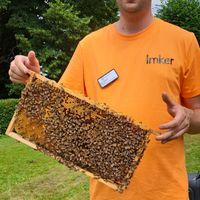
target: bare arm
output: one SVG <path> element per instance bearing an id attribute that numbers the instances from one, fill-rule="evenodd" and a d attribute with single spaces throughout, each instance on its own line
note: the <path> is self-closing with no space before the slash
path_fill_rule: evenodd
<path id="1" fill-rule="evenodd" d="M 189 109 L 191 109 L 193 112 L 191 116 L 190 126 L 187 132 L 187 133 L 191 134 L 195 134 L 200 133 L 200 95 L 192 98 L 187 99 L 183 99 L 183 105 Z"/>

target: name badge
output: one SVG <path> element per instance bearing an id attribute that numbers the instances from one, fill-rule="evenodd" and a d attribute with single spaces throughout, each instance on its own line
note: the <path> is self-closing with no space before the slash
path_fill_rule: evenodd
<path id="1" fill-rule="evenodd" d="M 117 73 L 113 68 L 112 70 L 111 70 L 107 73 L 98 79 L 98 81 L 99 85 L 103 88 L 107 86 L 119 78 L 118 74 Z"/>

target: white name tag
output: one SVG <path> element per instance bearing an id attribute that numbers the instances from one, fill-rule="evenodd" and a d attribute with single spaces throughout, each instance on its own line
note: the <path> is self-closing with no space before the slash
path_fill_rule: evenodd
<path id="1" fill-rule="evenodd" d="M 98 79 L 98 82 L 102 88 L 106 87 L 108 85 L 113 82 L 117 79 L 118 79 L 119 76 L 118 75 L 114 69 L 113 69 Z"/>

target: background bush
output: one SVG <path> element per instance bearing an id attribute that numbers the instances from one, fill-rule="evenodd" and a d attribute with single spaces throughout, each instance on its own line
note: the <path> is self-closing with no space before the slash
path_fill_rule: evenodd
<path id="1" fill-rule="evenodd" d="M 15 107 L 18 102 L 18 99 L 8 99 L 4 100 L 0 100 L 0 134 L 5 134 L 5 132 L 10 121 L 14 113 Z"/>
<path id="2" fill-rule="evenodd" d="M 115 0 L 104 0 L 102 1 L 96 0 L 36 0 L 32 1 L 20 0 L 0 0 L 0 80 L 0 99 L 13 98 L 19 98 L 21 89 L 22 88 L 11 85 L 8 75 L 9 66 L 15 55 L 22 54 L 27 55 L 27 52 L 34 49 L 40 62 L 42 72 L 48 77 L 57 81 L 66 67 L 77 45 L 78 41 L 90 32 L 95 30 L 105 25 L 116 21 L 118 17 L 117 12 L 117 8 L 115 5 Z"/>
<path id="3" fill-rule="evenodd" d="M 158 8 L 156 16 L 171 23 L 179 26 L 189 31 L 193 32 L 196 36 L 199 43 L 200 45 L 200 1 L 198 0 L 161 0 L 161 4 Z"/>

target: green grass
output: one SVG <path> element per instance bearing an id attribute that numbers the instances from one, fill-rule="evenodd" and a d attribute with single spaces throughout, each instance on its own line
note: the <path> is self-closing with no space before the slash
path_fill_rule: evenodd
<path id="1" fill-rule="evenodd" d="M 60 164 L 53 159 L 46 156 L 41 153 L 34 150 L 6 136 L 0 136 L 0 200 L 64 200 L 85 200 L 89 199 L 88 188 L 88 178 L 80 172 L 75 172 Z"/>
<path id="2" fill-rule="evenodd" d="M 44 155 L 6 136 L 0 136 L 0 200 L 89 200 L 88 183 L 88 178 L 80 172 L 75 172 L 60 164 L 55 160 Z M 188 172 L 195 172 L 200 171 L 200 135 L 192 136 L 190 135 L 186 135 L 185 140 L 186 152 L 186 156 L 187 166 Z"/>
<path id="3" fill-rule="evenodd" d="M 200 172 L 200 134 L 196 135 L 185 135 L 185 143 L 186 161 L 187 171 L 190 172 Z"/>

